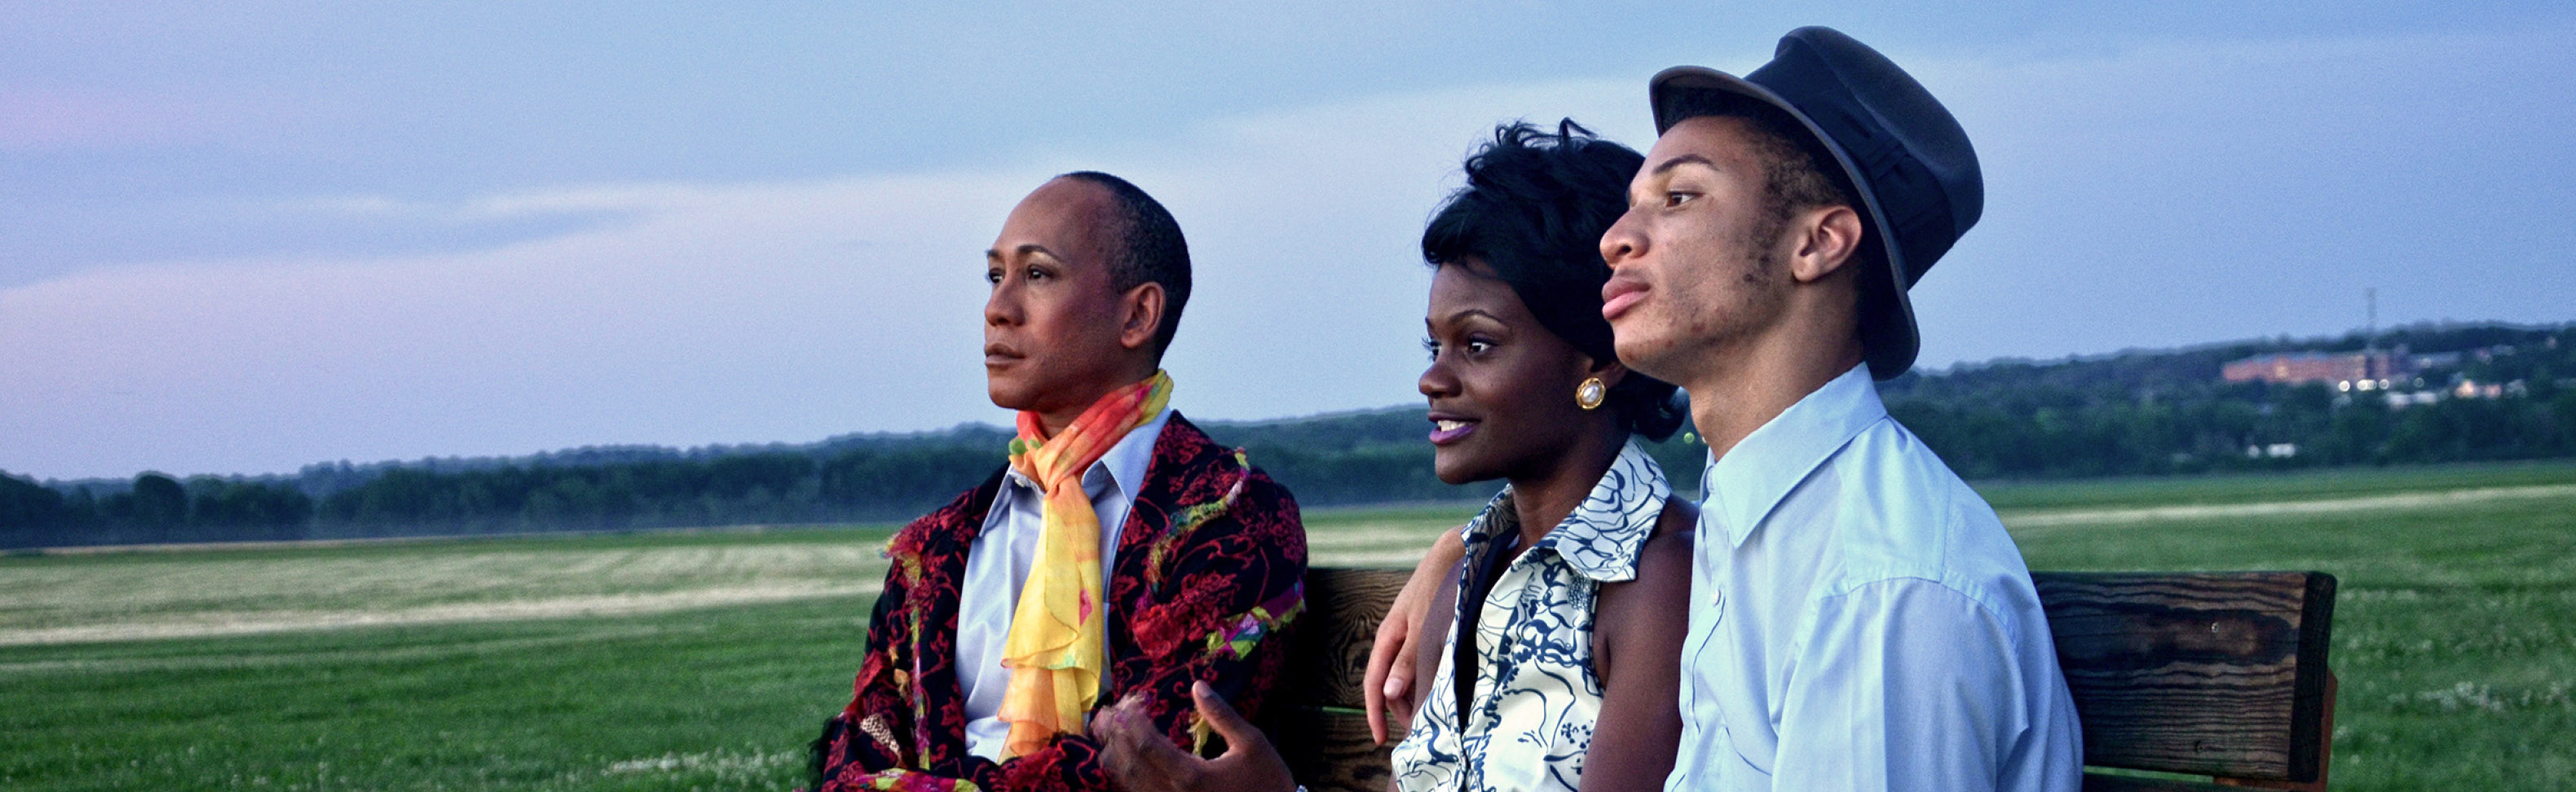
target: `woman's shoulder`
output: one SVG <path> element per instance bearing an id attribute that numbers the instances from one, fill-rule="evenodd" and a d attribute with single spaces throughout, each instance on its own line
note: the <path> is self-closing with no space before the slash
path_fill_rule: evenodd
<path id="1" fill-rule="evenodd" d="M 1699 512 L 1697 504 L 1678 496 L 1667 497 L 1662 507 L 1655 534 L 1650 543 L 1679 533 L 1679 543 L 1687 548 L 1698 520 Z"/>
<path id="2" fill-rule="evenodd" d="M 1607 680 L 1616 664 L 1613 658 L 1620 655 L 1654 656 L 1677 663 L 1680 651 L 1675 637 L 1687 632 L 1696 508 L 1676 497 L 1667 503 L 1655 530 L 1640 549 L 1635 576 L 1629 580 L 1603 586 L 1598 599 L 1595 624 L 1600 632 L 1594 648 L 1596 664 Z"/>
<path id="3" fill-rule="evenodd" d="M 1687 603 L 1698 511 L 1695 505 L 1684 499 L 1676 497 L 1667 499 L 1653 532 L 1639 548 L 1635 575 L 1631 580 L 1603 587 L 1601 606 L 1655 619 L 1664 607 Z"/>

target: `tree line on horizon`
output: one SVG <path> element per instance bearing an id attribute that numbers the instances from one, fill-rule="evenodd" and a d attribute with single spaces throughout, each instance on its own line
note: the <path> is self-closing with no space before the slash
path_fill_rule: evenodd
<path id="1" fill-rule="evenodd" d="M 2576 326 L 2467 325 L 2405 327 L 2379 335 L 2297 342 L 2285 339 L 2045 362 L 2003 361 L 1907 375 L 1879 385 L 1890 412 L 1965 477 L 1976 479 L 2148 475 L 2576 456 Z M 969 425 L 934 433 L 843 436 L 815 444 L 677 449 L 638 447 L 579 449 L 520 458 L 310 466 L 295 476 L 185 478 L 147 471 L 128 482 L 43 483 L 0 473 L 0 547 L 509 533 L 705 526 L 895 521 L 934 509 L 998 470 L 1010 432 L 997 426 Z M 1308 507 L 1475 500 L 1491 496 L 1496 485 L 1447 486 L 1433 477 L 1423 407 L 1413 406 L 1279 421 L 1204 423 L 1219 442 L 1238 446 Z M 2402 407 L 2326 385 L 2222 382 L 2219 367 L 2228 360 L 2281 351 L 2352 351 L 2368 345 L 2471 354 L 2434 389 L 2459 379 L 2517 385 L 2509 397 L 2451 399 Z M 1649 446 L 1682 492 L 1694 490 L 1706 448 L 1687 434 Z"/>

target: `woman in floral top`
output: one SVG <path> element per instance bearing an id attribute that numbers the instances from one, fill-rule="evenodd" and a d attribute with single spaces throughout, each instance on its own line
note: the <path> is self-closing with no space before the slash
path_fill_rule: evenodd
<path id="1" fill-rule="evenodd" d="M 1693 507 L 1672 495 L 1661 469 L 1633 440 L 1667 438 L 1685 420 L 1672 386 L 1628 371 L 1617 361 L 1598 293 L 1610 274 L 1598 253 L 1598 238 L 1626 208 L 1625 188 L 1643 157 L 1568 122 L 1552 134 L 1523 124 L 1508 125 L 1466 162 L 1467 186 L 1447 201 L 1425 231 L 1422 252 L 1435 269 L 1426 321 L 1430 361 L 1418 388 L 1428 398 L 1437 475 L 1452 484 L 1501 479 L 1509 484 L 1461 533 L 1467 553 L 1437 598 L 1422 634 L 1447 634 L 1445 651 L 1421 657 L 1413 723 L 1393 757 L 1397 792 L 1658 791 L 1673 764 L 1681 723 L 1677 708 L 1678 660 L 1686 622 Z M 1295 786 L 1263 740 L 1226 714 L 1224 702 L 1202 695 L 1198 704 L 1236 749 L 1210 762 L 1180 757 L 1112 710 L 1104 725 L 1110 770 L 1129 792 L 1287 792 Z"/>

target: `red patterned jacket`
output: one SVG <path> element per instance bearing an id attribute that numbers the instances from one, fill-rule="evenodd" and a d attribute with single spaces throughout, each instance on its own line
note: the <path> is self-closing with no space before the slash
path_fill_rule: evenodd
<path id="1" fill-rule="evenodd" d="M 1284 643 L 1267 639 L 1302 611 L 1306 548 L 1299 512 L 1289 492 L 1175 413 L 1156 441 L 1143 486 L 1119 535 L 1109 582 L 1108 669 L 1101 707 L 1142 690 L 1154 722 L 1180 745 L 1204 744 L 1189 693 L 1192 681 L 1205 680 L 1250 717 L 1256 713 L 1284 661 Z M 967 752 L 964 701 L 953 665 L 961 584 L 969 552 L 1003 478 L 998 470 L 988 481 L 899 531 L 886 551 L 892 563 L 871 620 L 865 655 L 848 708 L 830 720 L 814 747 L 818 792 L 895 789 L 910 792 L 1109 792 L 1096 742 L 1081 736 L 1059 737 L 1044 750 L 998 763 Z"/>

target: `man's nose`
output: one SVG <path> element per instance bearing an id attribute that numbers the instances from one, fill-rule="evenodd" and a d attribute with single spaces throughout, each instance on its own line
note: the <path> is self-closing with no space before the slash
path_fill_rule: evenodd
<path id="1" fill-rule="evenodd" d="M 989 297 L 984 310 L 984 318 L 987 326 L 1003 326 L 1017 324 L 1021 313 L 1016 298 L 1016 292 L 1011 283 L 1006 282 L 996 286 Z"/>
<path id="2" fill-rule="evenodd" d="M 1634 258 L 1644 253 L 1645 241 L 1642 235 L 1635 232 L 1632 227 L 1631 215 L 1623 214 L 1605 233 L 1600 242 L 1600 251 L 1605 263 L 1614 268 L 1625 260 Z"/>

